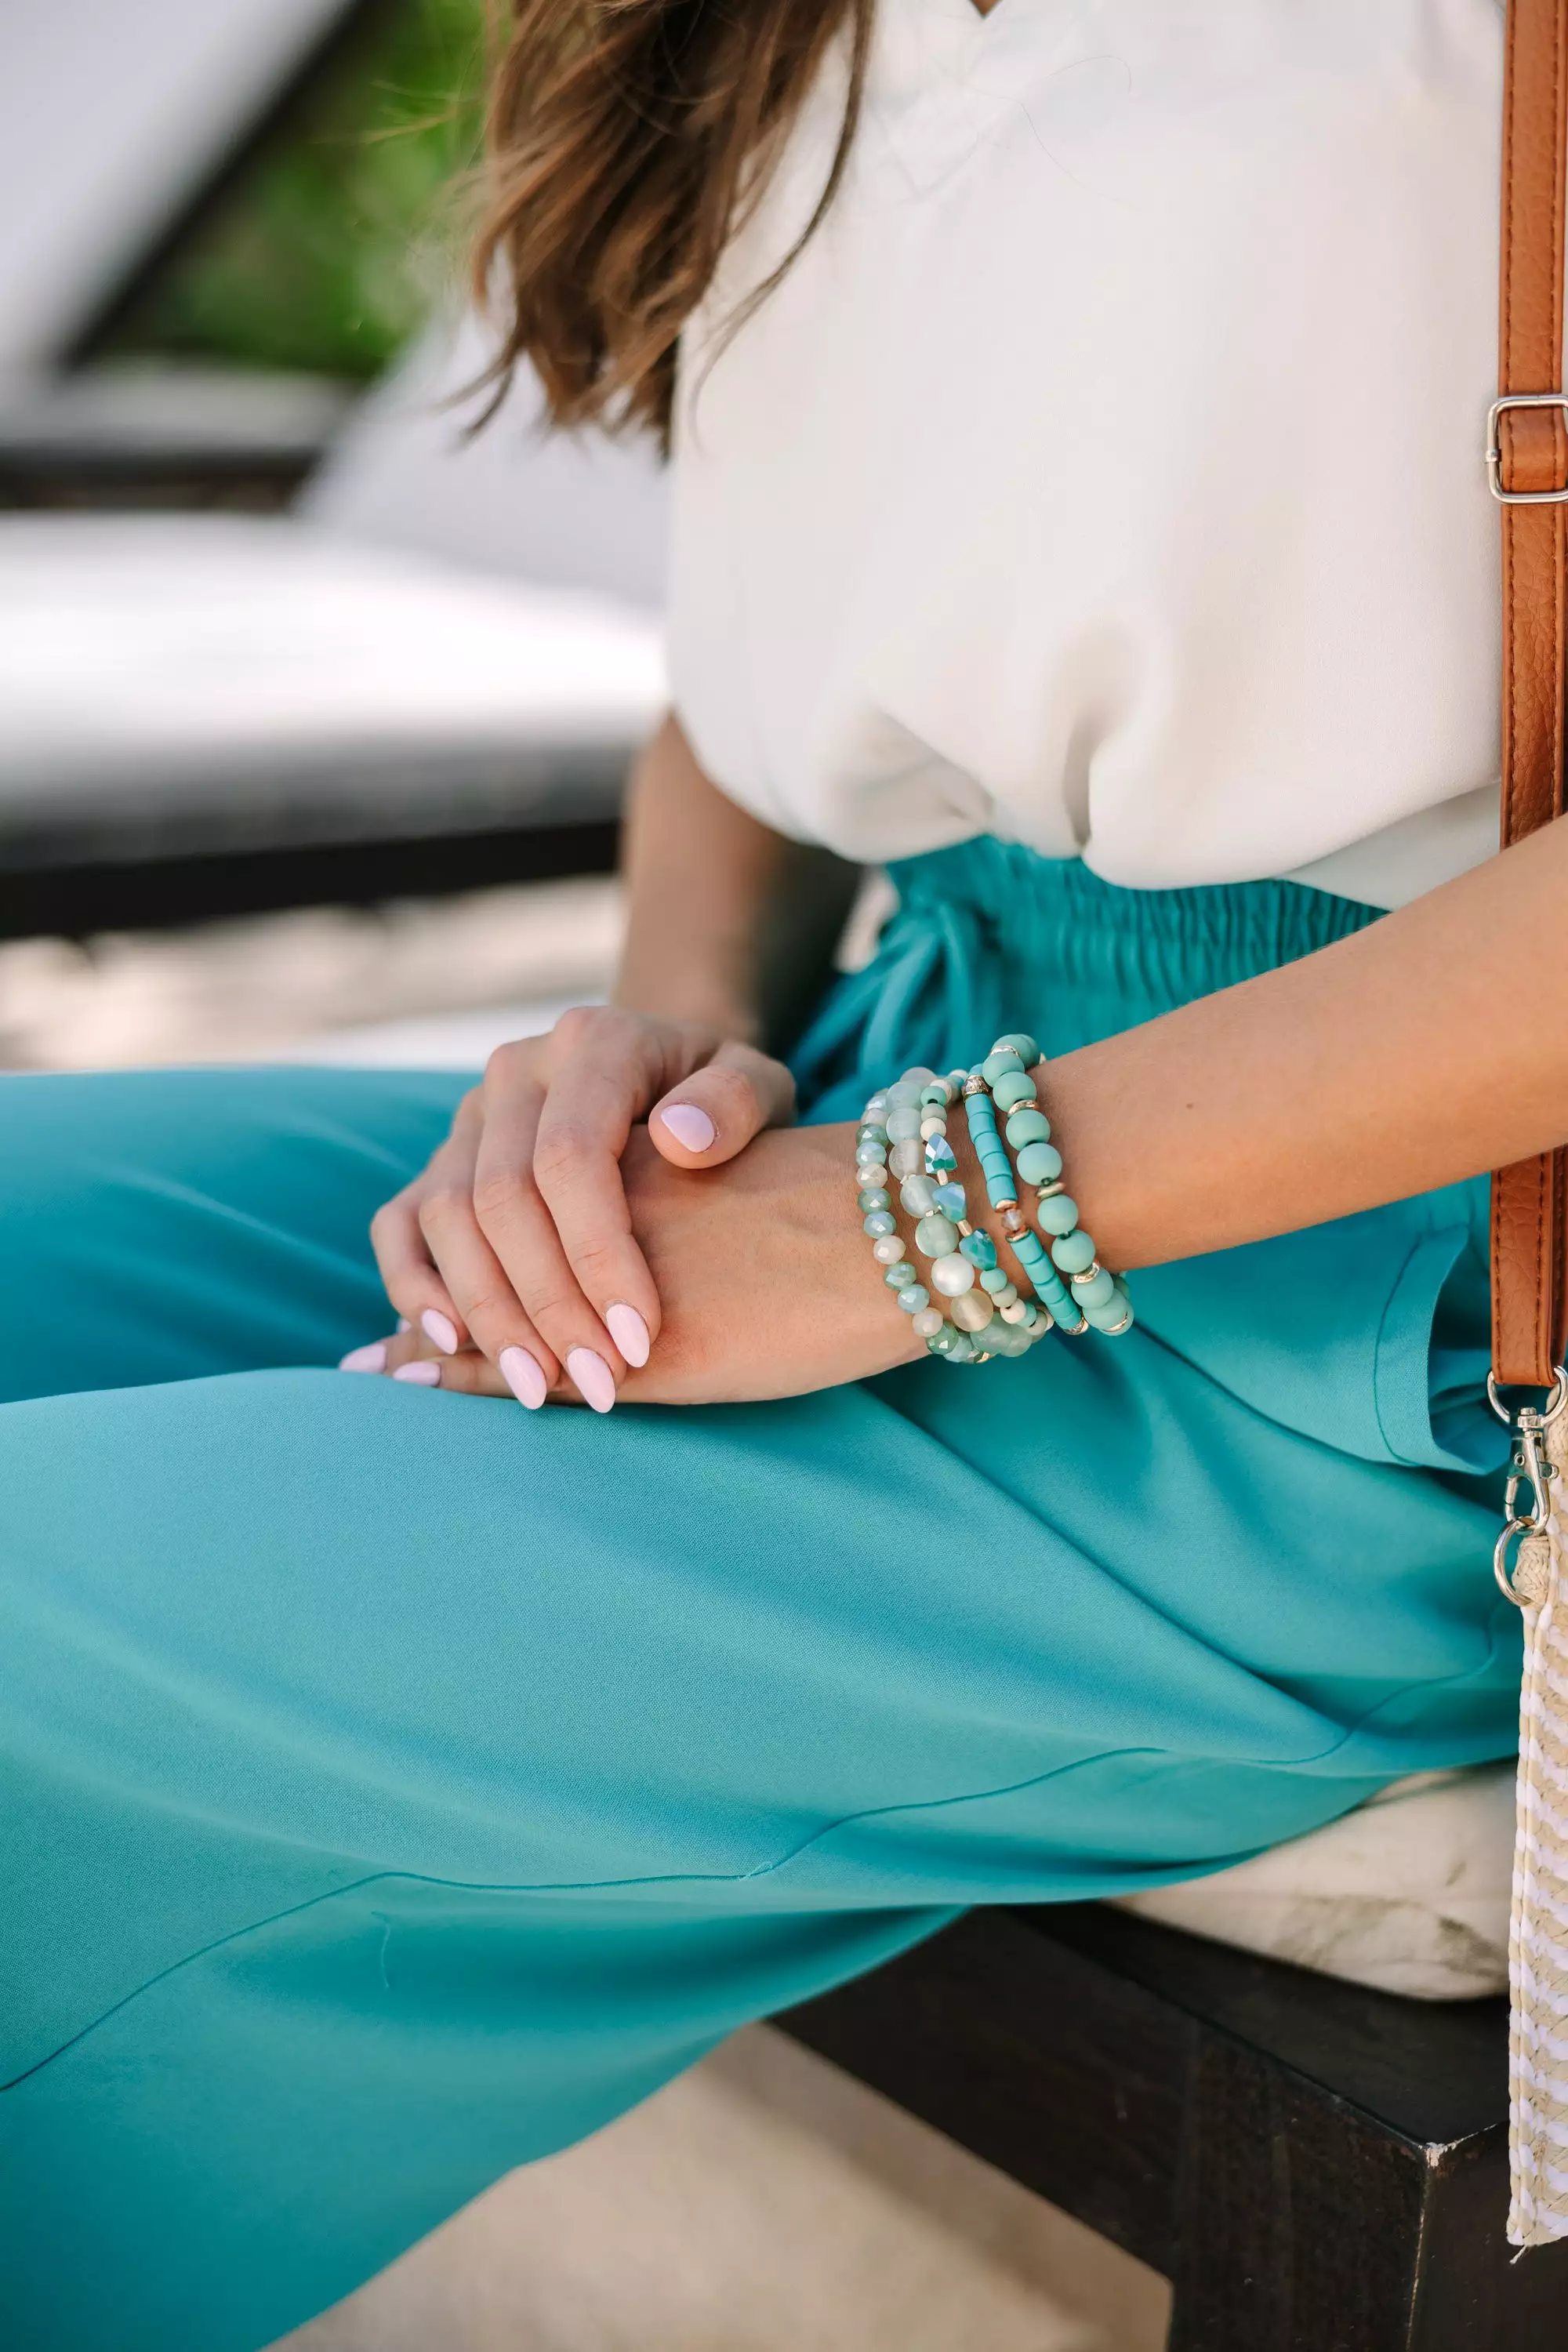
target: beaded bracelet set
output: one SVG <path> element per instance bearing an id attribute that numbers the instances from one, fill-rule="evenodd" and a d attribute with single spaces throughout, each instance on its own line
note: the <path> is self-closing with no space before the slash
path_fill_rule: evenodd
<path id="1" fill-rule="evenodd" d="M 1062 1181 L 1062 1160 L 1028 1072 L 1040 1058 L 1037 1041 L 1020 1032 L 1000 1038 L 980 1066 L 942 1076 L 917 1066 L 868 1099 L 856 1141 L 858 1203 L 884 1279 L 931 1352 L 958 1364 L 1020 1355 L 1054 1327 L 1078 1337 L 1092 1329 L 1115 1337 L 1131 1327 L 1134 1314 L 1124 1281 L 1101 1265 Z M 1027 1297 L 999 1265 L 995 1242 L 971 1223 L 946 1125 L 953 1103 L 962 1102 L 989 1200 L 1028 1286 Z M 921 1280 L 898 1232 L 890 1188 L 897 1183 L 900 1206 L 914 1219 L 914 1247 L 930 1262 L 929 1283 Z M 1019 1205 L 1019 1179 L 1037 1188 L 1037 1234 Z"/>

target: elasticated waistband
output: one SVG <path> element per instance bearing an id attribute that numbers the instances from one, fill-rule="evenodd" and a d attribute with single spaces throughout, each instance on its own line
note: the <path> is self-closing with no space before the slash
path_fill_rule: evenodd
<path id="1" fill-rule="evenodd" d="M 1076 860 L 1050 860 L 1019 845 L 984 837 L 890 866 L 899 901 L 868 965 L 837 986 L 794 1057 L 805 1098 L 819 1100 L 862 1069 L 888 1073 L 918 1061 L 944 1068 L 973 1063 L 1004 1031 L 1029 1029 L 1052 1055 L 1100 1039 L 1346 938 L 1379 919 L 1380 910 L 1288 881 L 1271 879 L 1179 889 L 1136 890 L 1104 882 Z"/>

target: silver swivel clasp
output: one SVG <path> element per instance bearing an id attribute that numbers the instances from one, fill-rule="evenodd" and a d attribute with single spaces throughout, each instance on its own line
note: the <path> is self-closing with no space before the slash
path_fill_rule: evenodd
<path id="1" fill-rule="evenodd" d="M 1504 1525 L 1494 1548 L 1494 1574 L 1501 1591 L 1518 1606 L 1526 1606 L 1534 1596 L 1516 1586 L 1517 1554 L 1510 1564 L 1510 1550 L 1515 1540 L 1546 1537 L 1552 1511 L 1551 1486 L 1558 1472 L 1545 1452 L 1545 1433 L 1568 1406 L 1568 1376 L 1562 1366 L 1554 1368 L 1553 1384 L 1542 1406 L 1523 1406 L 1515 1413 L 1501 1401 L 1495 1375 L 1488 1374 L 1487 1392 L 1491 1408 L 1512 1433 L 1513 1443 L 1505 1495 Z M 1520 1510 L 1521 1491 L 1529 1486 L 1529 1508 Z"/>

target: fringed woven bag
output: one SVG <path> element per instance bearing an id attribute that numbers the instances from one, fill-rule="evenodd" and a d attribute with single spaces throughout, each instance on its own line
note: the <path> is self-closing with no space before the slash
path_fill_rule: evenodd
<path id="1" fill-rule="evenodd" d="M 1529 2248 L 1568 2236 L 1568 1380 L 1562 1370 L 1568 1321 L 1568 1153 L 1559 1150 L 1497 1171 L 1492 1189 L 1493 1405 L 1515 1434 L 1506 1521 L 1495 1552 L 1498 1581 L 1521 1610 L 1525 1630 L 1510 1968 L 1510 2243 Z M 1499 398 L 1490 414 L 1487 455 L 1489 483 L 1502 508 L 1502 841 L 1505 848 L 1563 814 L 1568 691 L 1568 398 L 1563 390 L 1565 159 L 1568 155 L 1568 0 L 1508 0 L 1504 101 Z M 1502 1389 L 1544 1391 L 1536 1402 L 1510 1409 Z"/>

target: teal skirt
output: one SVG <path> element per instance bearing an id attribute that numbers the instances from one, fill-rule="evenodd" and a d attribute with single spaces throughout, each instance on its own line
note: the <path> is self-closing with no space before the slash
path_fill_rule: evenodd
<path id="1" fill-rule="evenodd" d="M 249 1069 L 5 1079 L 0 1100 L 0 2338 L 16 2352 L 252 2352 L 349 2290 L 502 2172 L 591 2132 L 749 2021 L 877 1964 L 972 1904 L 1090 1897 L 1208 1871 L 1331 1819 L 1398 1775 L 1510 1750 L 1520 1634 L 1489 1573 L 1501 1434 L 1485 1412 L 1485 1194 L 1474 1184 L 1136 1278 L 1139 1325 L 1118 1343 L 1046 1342 L 1018 1362 L 918 1368 L 783 1404 L 545 1414 L 331 1371 L 337 1355 L 386 1325 L 364 1226 L 441 1136 L 463 1082 L 447 1075 Z M 910 1062 L 971 1060 L 1000 1028 L 1027 1026 L 1058 1052 L 1316 948 L 1369 920 L 1368 912 L 1287 883 L 1142 894 L 984 841 L 900 866 L 901 904 L 872 966 L 836 989 L 798 1056 L 816 1117 L 849 1116 L 865 1088 Z"/>

